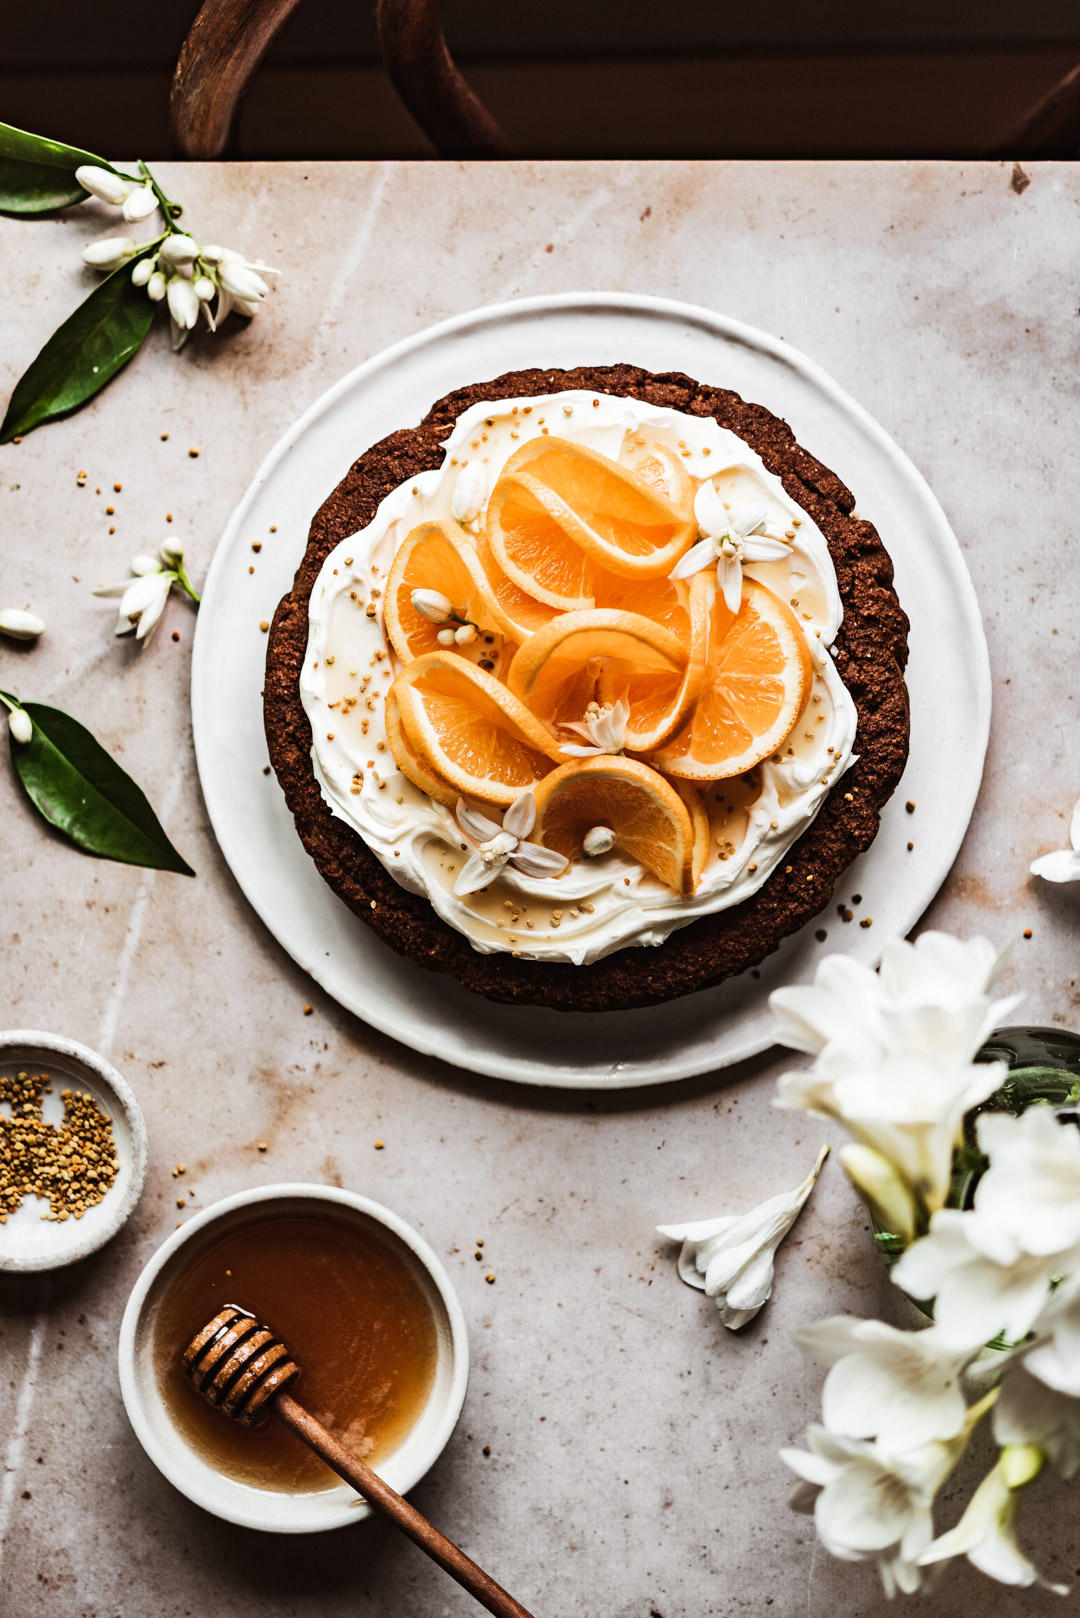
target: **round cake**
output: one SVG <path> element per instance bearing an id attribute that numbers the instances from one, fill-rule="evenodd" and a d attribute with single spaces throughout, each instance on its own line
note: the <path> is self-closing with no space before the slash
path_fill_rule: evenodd
<path id="1" fill-rule="evenodd" d="M 889 554 L 841 481 L 797 444 L 786 422 L 728 390 L 622 365 L 510 373 L 440 399 L 418 426 L 395 431 L 363 454 L 315 516 L 293 587 L 278 606 L 269 636 L 263 714 L 271 759 L 306 850 L 337 895 L 394 950 L 492 1000 L 596 1013 L 675 999 L 751 968 L 827 905 L 839 875 L 871 842 L 907 759 L 906 618 L 895 596 Z"/>

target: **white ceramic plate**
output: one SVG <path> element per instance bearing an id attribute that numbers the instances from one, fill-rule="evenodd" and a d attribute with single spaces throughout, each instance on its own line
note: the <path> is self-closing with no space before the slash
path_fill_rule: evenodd
<path id="1" fill-rule="evenodd" d="M 705 309 L 644 296 L 588 292 L 528 299 L 478 310 L 423 331 L 356 368 L 311 407 L 269 455 L 224 532 L 209 572 L 194 645 L 192 703 L 196 754 L 207 810 L 225 857 L 252 906 L 286 950 L 345 1008 L 414 1049 L 484 1074 L 549 1086 L 619 1088 L 675 1079 L 725 1066 L 764 1049 L 773 1041 L 766 994 L 780 983 L 808 980 L 822 951 L 841 948 L 875 965 L 886 938 L 908 934 L 940 886 L 961 846 L 981 780 L 990 716 L 990 666 L 977 603 L 956 539 L 926 482 L 887 434 L 812 361 L 771 336 Z M 894 560 L 899 597 L 911 618 L 911 756 L 904 779 L 883 814 L 880 835 L 843 880 L 835 898 L 863 895 L 856 917 L 873 919 L 870 929 L 840 922 L 835 907 L 788 940 L 759 972 L 659 1007 L 620 1013 L 571 1014 L 495 1005 L 391 952 L 327 887 L 304 851 L 274 777 L 266 777 L 260 700 L 266 643 L 258 622 L 271 617 L 303 553 L 311 516 L 363 450 L 395 428 L 416 424 L 439 396 L 468 383 L 529 366 L 560 367 L 621 361 L 727 386 L 788 420 L 799 441 L 854 489 L 860 514 L 876 524 Z M 252 539 L 264 541 L 256 573 L 249 574 Z"/>

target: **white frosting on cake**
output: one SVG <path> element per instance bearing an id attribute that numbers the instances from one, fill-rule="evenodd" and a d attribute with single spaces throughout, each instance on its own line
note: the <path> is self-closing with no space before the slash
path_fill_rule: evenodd
<path id="1" fill-rule="evenodd" d="M 310 597 L 308 647 L 301 678 L 301 697 L 312 727 L 314 768 L 326 802 L 362 839 L 401 886 L 427 897 L 439 915 L 481 952 L 513 951 L 528 959 L 589 962 L 627 945 L 660 945 L 677 927 L 744 901 L 761 886 L 816 815 L 830 788 L 851 763 L 857 712 L 828 652 L 843 618 L 836 578 L 824 536 L 743 441 L 708 417 L 698 418 L 623 397 L 576 391 L 542 397 L 477 404 L 461 415 L 446 443 L 443 465 L 400 486 L 384 499 L 370 524 L 329 553 Z M 777 761 L 765 761 L 750 777 L 710 783 L 702 794 L 712 826 L 708 863 L 694 896 L 683 899 L 616 851 L 576 862 L 559 878 L 531 879 L 507 865 L 483 892 L 457 898 L 452 887 L 468 853 L 450 810 L 421 792 L 397 770 L 383 730 L 383 699 L 398 665 L 382 628 L 382 593 L 395 551 L 416 523 L 453 516 L 474 533 L 503 464 L 521 444 L 546 430 L 616 459 L 638 439 L 669 446 L 697 482 L 710 478 L 732 505 L 755 497 L 767 507 L 769 526 L 793 535 L 789 557 L 745 568 L 792 606 L 807 636 L 814 671 L 811 701 Z M 469 654 L 484 655 L 483 639 Z"/>

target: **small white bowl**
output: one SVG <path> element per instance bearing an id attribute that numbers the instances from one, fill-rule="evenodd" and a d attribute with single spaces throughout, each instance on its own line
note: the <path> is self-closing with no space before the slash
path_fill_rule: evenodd
<path id="1" fill-rule="evenodd" d="M 64 1114 L 59 1092 L 66 1087 L 90 1092 L 99 1108 L 109 1114 L 120 1168 L 111 1189 L 79 1219 L 52 1222 L 41 1218 L 48 1205 L 40 1199 L 28 1196 L 0 1228 L 0 1271 L 37 1271 L 68 1265 L 98 1250 L 120 1229 L 138 1202 L 146 1173 L 147 1140 L 144 1120 L 131 1089 L 111 1065 L 87 1047 L 64 1037 L 31 1030 L 0 1031 L 0 1072 L 10 1076 L 21 1070 L 47 1073 L 52 1081 L 52 1094 L 44 1098 L 43 1114 L 47 1122 L 58 1124 Z"/>
<path id="2" fill-rule="evenodd" d="M 468 1384 L 469 1355 L 465 1318 L 444 1268 L 430 1246 L 396 1214 L 377 1203 L 350 1191 L 315 1184 L 283 1183 L 235 1193 L 206 1208 L 168 1238 L 150 1260 L 132 1290 L 120 1327 L 119 1376 L 123 1400 L 134 1431 L 152 1461 L 173 1485 L 195 1503 L 219 1517 L 245 1527 L 281 1533 L 306 1533 L 341 1527 L 372 1515 L 372 1509 L 346 1484 L 318 1491 L 292 1493 L 253 1487 L 222 1474 L 175 1428 L 160 1391 L 155 1351 L 155 1320 L 183 1249 L 216 1240 L 230 1218 L 248 1219 L 252 1207 L 264 1203 L 275 1214 L 298 1202 L 333 1203 L 365 1226 L 375 1225 L 398 1244 L 428 1300 L 436 1326 L 437 1356 L 433 1385 L 424 1409 L 400 1446 L 379 1463 L 379 1474 L 402 1495 L 415 1486 L 440 1456 L 460 1416 Z"/>

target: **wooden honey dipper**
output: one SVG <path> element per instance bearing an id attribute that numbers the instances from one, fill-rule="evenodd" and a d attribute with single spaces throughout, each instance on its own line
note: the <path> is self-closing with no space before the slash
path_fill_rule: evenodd
<path id="1" fill-rule="evenodd" d="M 197 1333 L 180 1356 L 183 1370 L 210 1404 L 249 1427 L 271 1415 L 292 1431 L 329 1466 L 386 1516 L 497 1618 L 532 1618 L 525 1608 L 342 1443 L 287 1392 L 301 1372 L 285 1344 L 246 1310 L 228 1304 Z"/>

